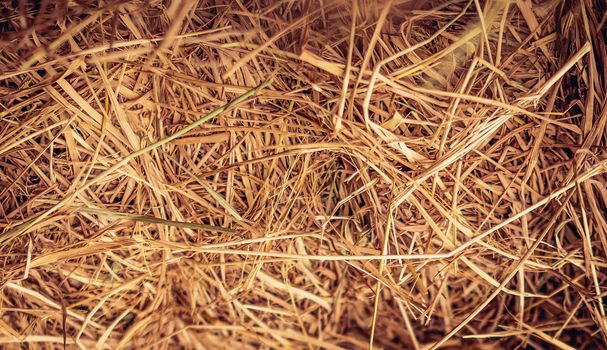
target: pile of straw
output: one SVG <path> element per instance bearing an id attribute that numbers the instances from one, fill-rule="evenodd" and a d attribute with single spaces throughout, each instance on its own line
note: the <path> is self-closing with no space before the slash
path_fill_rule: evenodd
<path id="1" fill-rule="evenodd" d="M 196 349 L 417 349 L 598 349 L 607 347 L 607 152 L 607 25 L 605 0 L 484 0 L 416 1 L 402 0 L 323 0 L 43 1 L 15 0 L 0 3 L 0 344 L 1 348 Z"/>

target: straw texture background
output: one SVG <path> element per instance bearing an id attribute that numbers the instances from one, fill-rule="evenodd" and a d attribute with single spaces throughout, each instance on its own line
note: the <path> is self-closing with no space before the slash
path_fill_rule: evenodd
<path id="1" fill-rule="evenodd" d="M 607 347 L 607 131 L 607 4 L 601 0 L 452 0 L 448 1 L 362 0 L 4 1 L 0 1 L 0 342 L 2 349 L 551 349 L 599 349 Z"/>

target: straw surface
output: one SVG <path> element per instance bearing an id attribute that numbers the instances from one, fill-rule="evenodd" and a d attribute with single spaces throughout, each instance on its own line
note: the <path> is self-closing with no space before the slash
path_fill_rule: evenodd
<path id="1" fill-rule="evenodd" d="M 607 5 L 604 0 L 472 0 L 426 1 L 393 0 L 37 1 L 0 1 L 0 348 L 13 349 L 260 349 L 607 349 Z"/>

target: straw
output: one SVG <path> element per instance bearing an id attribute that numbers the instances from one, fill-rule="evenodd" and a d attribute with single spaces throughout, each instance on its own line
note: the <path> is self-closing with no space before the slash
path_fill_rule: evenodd
<path id="1" fill-rule="evenodd" d="M 527 349 L 607 349 L 607 135 L 607 7 L 603 1 L 445 0 L 143 1 L 61 2 L 3 2 L 0 14 L 0 348 L 5 349 Z"/>

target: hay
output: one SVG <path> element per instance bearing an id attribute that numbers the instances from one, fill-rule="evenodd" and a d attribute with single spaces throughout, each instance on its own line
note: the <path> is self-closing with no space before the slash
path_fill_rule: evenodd
<path id="1" fill-rule="evenodd" d="M 0 250 L 2 255 L 0 338 L 1 348 L 196 349 L 241 348 L 364 349 L 512 349 L 594 349 L 607 347 L 607 320 L 604 302 L 607 282 L 607 23 L 606 2 L 599 0 L 559 0 L 536 2 L 522 0 L 382 1 L 307 0 L 285 1 L 172 1 L 33 2 L 22 0 L 0 4 Z"/>

